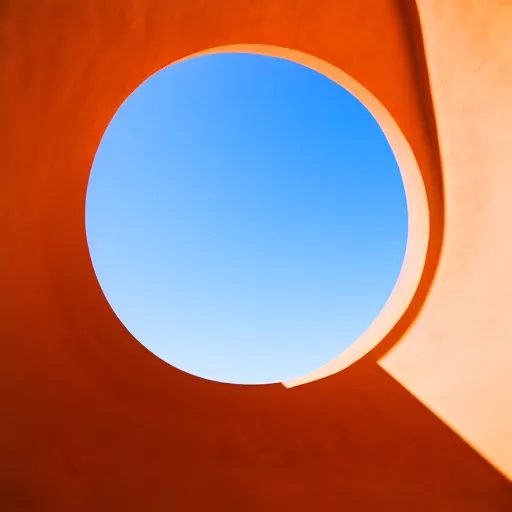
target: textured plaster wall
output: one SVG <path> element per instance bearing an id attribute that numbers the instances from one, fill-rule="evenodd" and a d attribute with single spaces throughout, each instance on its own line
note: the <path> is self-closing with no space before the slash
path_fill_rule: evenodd
<path id="1" fill-rule="evenodd" d="M 510 158 L 507 88 L 507 3 L 463 2 L 419 2 L 431 83 L 428 78 L 415 2 L 395 0 L 258 0 L 184 0 L 1 0 L 0 5 L 0 509 L 7 511 L 198 510 L 271 511 L 296 510 L 511 511 L 512 485 L 502 473 L 509 471 L 507 392 L 510 388 L 509 323 L 505 313 L 510 289 L 507 166 Z M 319 58 L 342 70 L 380 102 L 395 121 L 414 154 L 423 179 L 429 210 L 429 244 L 419 288 L 402 320 L 375 349 L 343 371 L 303 386 L 235 386 L 205 381 L 183 373 L 158 360 L 129 335 L 109 307 L 95 278 L 87 247 L 84 222 L 85 191 L 92 160 L 106 126 L 123 100 L 147 77 L 172 61 L 216 47 L 243 44 L 288 48 Z"/>
<path id="2" fill-rule="evenodd" d="M 381 363 L 385 369 L 506 475 L 512 479 L 512 289 L 512 203 L 511 199 L 512 163 L 512 2 L 495 0 L 420 0 L 418 4 L 423 31 L 442 161 L 445 196 L 445 228 L 443 249 L 437 276 L 423 311 L 413 328 Z"/>

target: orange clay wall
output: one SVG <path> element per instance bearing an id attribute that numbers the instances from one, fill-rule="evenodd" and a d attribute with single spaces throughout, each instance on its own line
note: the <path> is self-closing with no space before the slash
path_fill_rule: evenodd
<path id="1" fill-rule="evenodd" d="M 345 0 L 0 0 L 0 511 L 339 511 L 512 511 L 512 320 L 509 312 L 512 299 L 512 204 L 510 197 L 512 150 L 512 31 L 511 2 L 500 0 Z M 93 157 L 105 128 L 124 99 L 148 76 L 179 58 L 225 45 L 258 45 L 296 50 L 343 70 L 377 99 L 394 119 L 414 152 L 426 189 L 430 220 L 429 242 L 424 271 L 411 305 L 397 324 L 378 346 L 345 370 L 319 380 L 288 389 L 281 385 L 239 386 L 206 381 L 176 370 L 149 353 L 128 333 L 107 304 L 94 274 L 85 237 L 85 192 Z"/>
<path id="2" fill-rule="evenodd" d="M 419 0 L 419 7 L 441 153 L 445 200 L 444 243 L 437 274 L 421 315 L 410 331 L 379 364 L 511 480 L 512 476 L 512 147 L 512 0 Z"/>

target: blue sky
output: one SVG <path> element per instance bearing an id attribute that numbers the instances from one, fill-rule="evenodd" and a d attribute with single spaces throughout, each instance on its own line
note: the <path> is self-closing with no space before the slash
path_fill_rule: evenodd
<path id="1" fill-rule="evenodd" d="M 407 236 L 407 210 L 403 184 L 395 158 L 378 124 L 362 104 L 344 89 L 312 70 L 285 60 L 249 54 L 214 54 L 190 59 L 163 69 L 141 85 L 123 104 L 106 130 L 94 161 L 86 200 L 86 229 L 93 265 L 108 302 L 129 331 L 154 354 L 182 370 L 208 379 L 234 383 L 270 383 L 300 376 L 328 362 L 352 343 L 372 322 L 392 291 L 403 261 Z"/>

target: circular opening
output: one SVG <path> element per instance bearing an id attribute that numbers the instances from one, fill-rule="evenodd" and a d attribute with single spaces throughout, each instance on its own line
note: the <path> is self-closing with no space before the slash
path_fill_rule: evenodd
<path id="1" fill-rule="evenodd" d="M 179 369 L 210 380 L 243 384 L 257 384 L 284 381 L 305 375 L 328 363 L 359 339 L 376 318 L 396 285 L 407 245 L 407 205 L 402 177 L 393 153 L 377 121 L 357 98 L 322 74 L 286 59 L 243 53 L 214 53 L 183 60 L 154 74 L 123 103 L 106 130 L 93 163 L 86 200 L 86 229 L 93 267 L 110 306 L 133 336 L 154 354 Z"/>

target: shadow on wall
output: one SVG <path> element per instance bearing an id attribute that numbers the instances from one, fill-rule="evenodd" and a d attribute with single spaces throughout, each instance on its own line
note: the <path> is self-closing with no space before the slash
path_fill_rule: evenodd
<path id="1" fill-rule="evenodd" d="M 135 510 L 336 511 L 340 510 L 455 511 L 511 511 L 511 484 L 375 363 L 374 352 L 333 376 L 289 390 L 280 385 L 236 386 L 205 381 L 176 370 L 152 355 L 129 335 L 105 301 L 91 266 L 84 229 L 84 203 L 88 175 L 98 142 L 116 108 L 144 77 L 174 60 L 204 49 L 246 40 L 299 49 L 326 59 L 364 83 L 390 111 L 413 149 L 425 186 L 431 226 L 423 281 L 433 276 L 442 234 L 442 195 L 430 144 L 424 140 L 425 114 L 422 99 L 410 94 L 421 79 L 409 53 L 410 41 L 403 26 L 410 22 L 398 2 L 369 0 L 348 2 L 341 13 L 339 1 L 305 2 L 286 0 L 188 2 L 61 2 L 41 0 L 36 8 L 15 0 L 3 2 L 3 51 L 1 55 L 4 81 L 0 79 L 2 180 L 0 191 L 2 242 L 0 277 L 2 281 L 0 388 L 2 411 L 0 499 L 4 511 Z M 353 57 L 355 48 L 361 56 L 372 55 L 371 66 Z"/>

